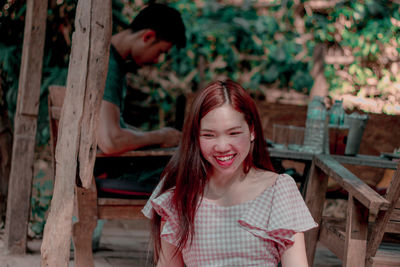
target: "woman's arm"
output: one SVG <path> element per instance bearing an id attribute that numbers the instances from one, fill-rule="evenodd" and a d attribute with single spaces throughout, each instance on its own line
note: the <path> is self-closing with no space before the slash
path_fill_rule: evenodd
<path id="1" fill-rule="evenodd" d="M 179 267 L 184 267 L 184 264 L 181 252 L 174 253 L 176 252 L 176 246 L 173 245 L 161 239 L 161 249 L 158 262 L 156 267 L 172 267 L 170 266 Z M 164 224 L 162 221 L 161 225 L 161 229 L 163 228 Z"/>
<path id="2" fill-rule="evenodd" d="M 281 261 L 283 267 L 290 267 L 294 266 L 299 267 L 305 266 L 303 267 L 308 267 L 307 257 L 306 254 L 304 237 L 304 233 L 297 233 L 293 236 L 295 240 L 293 245 L 284 252 L 282 256 Z"/>

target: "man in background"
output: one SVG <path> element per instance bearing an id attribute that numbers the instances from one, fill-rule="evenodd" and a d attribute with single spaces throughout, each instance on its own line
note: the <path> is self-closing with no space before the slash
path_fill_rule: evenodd
<path id="1" fill-rule="evenodd" d="M 179 131 L 172 128 L 164 128 L 157 130 L 146 132 L 126 125 L 123 120 L 122 115 L 127 88 L 126 76 L 127 72 L 136 72 L 140 67 L 157 63 L 161 55 L 168 52 L 174 44 L 179 48 L 186 46 L 185 28 L 179 12 L 172 8 L 162 4 L 150 4 L 142 10 L 134 19 L 128 28 L 112 36 L 111 41 L 110 55 L 108 72 L 104 94 L 100 110 L 98 127 L 97 131 L 98 147 L 106 154 L 114 154 L 149 146 L 173 147 L 178 145 L 181 134 Z"/>

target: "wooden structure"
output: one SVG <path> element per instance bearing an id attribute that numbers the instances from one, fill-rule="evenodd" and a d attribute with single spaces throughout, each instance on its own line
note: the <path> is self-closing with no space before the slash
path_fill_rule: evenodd
<path id="1" fill-rule="evenodd" d="M 132 219 L 145 218 L 141 211 L 147 201 L 146 199 L 132 199 L 110 198 L 100 198 L 96 189 L 96 184 L 92 175 L 92 186 L 88 190 L 76 185 L 75 215 L 78 220 L 73 226 L 72 231 L 73 239 L 75 250 L 75 266 L 94 266 L 92 250 L 92 238 L 94 229 L 98 219 Z M 52 152 L 55 152 L 57 140 L 59 120 L 65 96 L 65 87 L 55 86 L 50 86 L 48 99 L 49 107 L 49 115 L 51 143 Z M 171 156 L 176 151 L 173 149 L 161 149 L 157 150 L 141 150 L 131 151 L 117 156 L 119 157 L 131 157 L 154 156 Z M 107 157 L 107 155 L 97 153 L 97 157 Z"/>
<path id="2" fill-rule="evenodd" d="M 111 0 L 86 0 L 78 2 L 75 20 L 75 30 L 72 40 L 72 48 L 69 67 L 65 100 L 61 113 L 60 126 L 55 156 L 56 167 L 54 191 L 50 211 L 44 231 L 43 243 L 41 248 L 42 258 L 42 266 L 68 266 L 72 225 L 72 218 L 75 197 L 79 198 L 93 190 L 92 175 L 97 146 L 95 136 L 97 117 L 104 89 L 108 65 L 109 50 L 111 34 Z M 88 231 L 95 228 L 95 224 L 85 224 L 86 229 L 78 224 L 74 231 Z M 81 188 L 75 189 L 76 177 Z M 87 214 L 88 218 L 93 219 L 94 214 Z M 88 244 L 83 242 L 80 246 L 84 248 Z M 83 210 L 78 210 L 78 215 L 82 214 Z M 87 201 L 96 201 L 92 197 Z"/>
<path id="3" fill-rule="evenodd" d="M 19 79 L 18 100 L 14 123 L 14 135 L 8 193 L 5 232 L 5 248 L 12 253 L 25 253 L 28 224 L 33 172 L 35 142 L 39 102 L 43 54 L 47 13 L 48 0 L 28 0 L 27 4 L 23 45 L 22 59 Z"/>
<path id="4" fill-rule="evenodd" d="M 67 82 L 67 86 L 63 108 L 53 113 L 58 113 L 60 130 L 57 136 L 57 146 L 52 147 L 55 154 L 55 182 L 50 211 L 44 231 L 42 246 L 42 266 L 67 266 L 69 261 L 71 233 L 80 239 L 75 243 L 77 266 L 93 266 L 91 251 L 91 237 L 97 218 L 135 218 L 143 216 L 139 212 L 145 201 L 134 200 L 98 199 L 93 179 L 93 169 L 97 148 L 95 133 L 97 119 L 106 79 L 111 33 L 111 0 L 80 0 L 77 7 Z M 8 201 L 6 229 L 6 250 L 13 253 L 25 253 L 33 170 L 33 164 L 40 86 L 47 8 L 47 0 L 28 0 L 18 100 L 15 121 L 15 131 Z M 173 150 L 127 152 L 125 156 L 159 156 L 172 155 Z M 72 227 L 72 217 L 75 209 L 79 222 Z M 21 164 L 28 168 L 20 168 Z"/>
<path id="5" fill-rule="evenodd" d="M 399 203 L 400 189 L 400 163 L 399 163 L 385 198 L 377 193 L 332 157 L 327 155 L 319 155 L 314 157 L 311 168 L 306 195 L 306 202 L 315 220 L 321 227 L 306 232 L 307 255 L 309 263 L 312 267 L 317 240 L 319 240 L 326 246 L 339 258 L 343 260 L 343 266 L 400 266 L 400 244 L 399 239 L 394 246 L 381 246 L 385 233 L 400 234 L 400 207 Z M 343 221 L 322 217 L 323 205 L 327 189 L 328 176 L 332 178 L 348 192 L 347 219 Z"/>

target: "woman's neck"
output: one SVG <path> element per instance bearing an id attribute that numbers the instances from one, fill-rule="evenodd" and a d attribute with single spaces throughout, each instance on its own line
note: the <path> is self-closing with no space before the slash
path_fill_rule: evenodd
<path id="1" fill-rule="evenodd" d="M 223 197 L 226 194 L 244 181 L 251 171 L 247 174 L 241 169 L 231 175 L 224 175 L 220 173 L 213 173 L 209 179 L 205 189 L 205 195 L 207 198 L 214 199 Z"/>
<path id="2" fill-rule="evenodd" d="M 206 185 L 204 193 L 204 198 L 208 201 L 214 202 L 216 204 L 222 206 L 231 206 L 252 200 L 274 184 L 278 175 L 269 171 L 252 168 L 246 175 L 242 172 L 241 176 L 224 177 L 212 176 Z"/>

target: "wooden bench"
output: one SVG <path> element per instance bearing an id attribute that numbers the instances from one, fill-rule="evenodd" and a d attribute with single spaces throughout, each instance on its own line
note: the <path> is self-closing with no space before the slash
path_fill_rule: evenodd
<path id="1" fill-rule="evenodd" d="M 310 172 L 305 200 L 315 221 L 319 224 L 319 228 L 308 231 L 305 235 L 306 241 L 307 255 L 310 266 L 312 266 L 315 253 L 316 244 L 318 240 L 344 262 L 342 266 L 400 266 L 400 240 L 396 235 L 400 233 L 400 206 L 399 202 L 400 190 L 400 163 L 398 164 L 390 186 L 385 197 L 381 196 L 365 183 L 347 169 L 331 156 L 327 155 L 314 156 Z M 323 207 L 327 190 L 327 184 L 329 176 L 336 181 L 348 194 L 347 214 L 345 220 L 322 217 Z M 389 235 L 394 234 L 394 239 Z"/>

